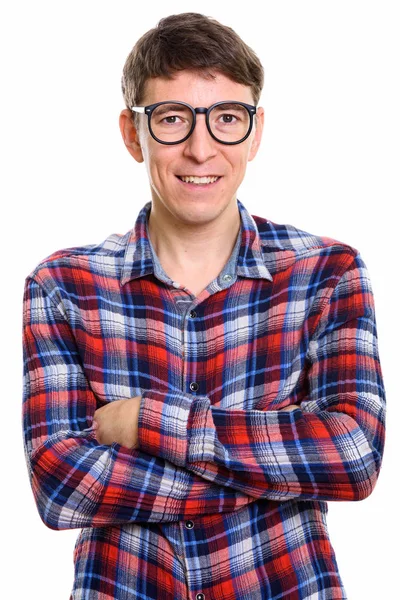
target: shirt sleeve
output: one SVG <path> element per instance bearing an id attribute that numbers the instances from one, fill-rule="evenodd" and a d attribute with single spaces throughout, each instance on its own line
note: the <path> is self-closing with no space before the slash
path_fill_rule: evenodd
<path id="1" fill-rule="evenodd" d="M 256 498 L 282 501 L 294 498 L 328 500 L 360 500 L 372 493 L 381 467 L 385 434 L 385 395 L 378 349 L 374 302 L 368 272 L 358 252 L 354 251 L 344 273 L 338 275 L 320 308 L 313 331 L 310 335 L 306 360 L 306 392 L 294 411 L 225 409 L 212 405 L 205 395 L 191 402 L 178 394 L 147 391 L 143 394 L 139 415 L 139 447 L 153 455 L 163 457 L 215 483 L 232 487 Z"/>
<path id="2" fill-rule="evenodd" d="M 23 420 L 24 448 L 32 489 L 40 516 L 50 529 L 66 529 L 112 525 L 128 522 L 170 522 L 198 515 L 233 511 L 255 500 L 253 498 L 226 486 L 222 487 L 160 457 L 154 457 L 142 450 L 127 448 L 119 444 L 102 445 L 97 442 L 92 425 L 94 412 L 98 408 L 95 396 L 84 373 L 72 330 L 56 300 L 31 276 L 25 282 L 23 305 L 23 351 L 24 363 Z"/>

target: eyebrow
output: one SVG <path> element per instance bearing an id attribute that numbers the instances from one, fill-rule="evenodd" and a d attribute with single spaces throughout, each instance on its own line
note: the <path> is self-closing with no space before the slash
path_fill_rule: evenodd
<path id="1" fill-rule="evenodd" d="M 214 109 L 231 110 L 235 108 L 238 108 L 245 111 L 246 109 L 242 105 L 235 103 L 225 103 L 220 105 L 219 105 Z"/>
<path id="2" fill-rule="evenodd" d="M 172 110 L 176 112 L 183 112 L 186 110 L 188 110 L 187 107 L 179 104 L 175 104 L 171 103 L 171 104 L 162 105 L 158 107 L 157 108 L 156 110 L 157 114 L 161 115 L 171 111 Z"/>

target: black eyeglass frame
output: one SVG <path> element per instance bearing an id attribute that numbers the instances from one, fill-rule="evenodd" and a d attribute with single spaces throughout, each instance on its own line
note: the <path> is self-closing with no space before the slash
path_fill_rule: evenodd
<path id="1" fill-rule="evenodd" d="M 215 103 L 208 108 L 204 107 L 194 107 L 182 101 L 168 100 L 142 107 L 134 106 L 130 107 L 130 110 L 135 112 L 147 114 L 148 118 L 148 125 L 151 136 L 159 143 L 166 145 L 174 145 L 182 143 L 188 139 L 193 132 L 196 125 L 196 114 L 205 114 L 206 118 L 206 125 L 209 132 L 213 139 L 222 144 L 227 145 L 234 145 L 244 142 L 249 136 L 253 127 L 253 118 L 257 110 L 257 106 L 246 104 L 246 103 L 234 100 L 226 100 Z M 189 133 L 182 139 L 178 141 L 170 142 L 163 141 L 156 137 L 151 128 L 151 116 L 154 110 L 159 106 L 164 104 L 177 104 L 185 106 L 191 110 L 193 117 L 193 122 Z M 212 131 L 209 122 L 209 116 L 211 112 L 215 107 L 224 104 L 238 104 L 244 107 L 248 111 L 250 119 L 249 128 L 247 134 L 240 140 L 233 142 L 228 142 L 222 141 L 215 136 Z"/>

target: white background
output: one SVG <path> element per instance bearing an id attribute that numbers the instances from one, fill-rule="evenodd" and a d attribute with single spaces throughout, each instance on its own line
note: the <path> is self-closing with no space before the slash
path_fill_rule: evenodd
<path id="1" fill-rule="evenodd" d="M 22 382 L 21 313 L 24 278 L 42 258 L 59 248 L 100 242 L 111 233 L 124 233 L 131 228 L 141 208 L 150 198 L 145 168 L 130 157 L 121 140 L 117 120 L 123 104 L 119 83 L 124 61 L 137 39 L 167 14 L 198 10 L 234 28 L 259 56 L 265 68 L 265 87 L 260 104 L 267 111 L 264 137 L 258 157 L 250 165 L 238 197 L 252 213 L 279 223 L 288 223 L 315 234 L 333 237 L 358 248 L 368 267 L 375 299 L 379 346 L 388 403 L 386 446 L 382 471 L 373 495 L 361 502 L 330 502 L 328 522 L 341 574 L 350 600 L 372 600 L 398 597 L 398 499 L 397 388 L 399 319 L 398 254 L 399 157 L 400 152 L 399 91 L 399 2 L 340 0 L 262 2 L 190 1 L 150 2 L 82 0 L 21 2 L 17 0 L 2 5 L 0 17 L 1 69 L 1 112 L 2 286 L 1 301 L 2 431 L 3 455 L 1 479 L 3 571 L 1 597 L 35 600 L 68 600 L 73 576 L 72 550 L 78 530 L 55 532 L 43 526 L 33 501 L 23 454 L 21 416 Z"/>

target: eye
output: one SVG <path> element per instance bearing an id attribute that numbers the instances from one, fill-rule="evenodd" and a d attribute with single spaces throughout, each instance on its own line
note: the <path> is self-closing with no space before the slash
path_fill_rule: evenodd
<path id="1" fill-rule="evenodd" d="M 234 123 L 237 118 L 235 115 L 227 113 L 225 113 L 220 116 L 220 119 L 221 117 L 223 123 L 229 124 L 230 123 Z"/>
<path id="2" fill-rule="evenodd" d="M 179 115 L 172 115 L 165 117 L 163 120 L 163 122 L 165 122 L 168 124 L 175 124 L 179 121 L 177 121 L 180 117 L 177 116 Z"/>

